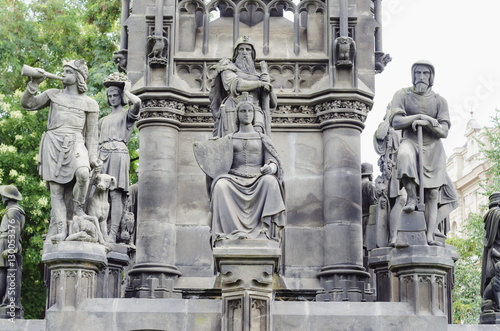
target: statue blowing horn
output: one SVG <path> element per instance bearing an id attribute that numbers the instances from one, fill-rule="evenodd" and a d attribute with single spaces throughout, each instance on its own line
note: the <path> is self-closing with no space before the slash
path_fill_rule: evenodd
<path id="1" fill-rule="evenodd" d="M 22 75 L 24 76 L 36 78 L 40 78 L 44 76 L 48 78 L 50 78 L 59 80 L 63 80 L 63 77 L 58 76 L 54 74 L 48 72 L 43 69 L 39 68 L 35 68 L 27 65 L 23 65 L 21 72 Z"/>

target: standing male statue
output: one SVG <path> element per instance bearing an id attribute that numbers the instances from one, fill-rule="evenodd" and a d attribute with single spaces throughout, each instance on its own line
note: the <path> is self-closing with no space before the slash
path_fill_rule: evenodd
<path id="1" fill-rule="evenodd" d="M 0 185 L 0 195 L 3 203 L 6 208 L 3 214 L 0 225 L 0 251 L 1 255 L 0 260 L 0 307 L 15 307 L 16 315 L 22 314 L 22 308 L 20 300 L 21 296 L 22 262 L 22 254 L 21 237 L 25 224 L 25 214 L 23 209 L 18 202 L 22 200 L 22 196 L 15 186 L 11 185 Z"/>
<path id="2" fill-rule="evenodd" d="M 255 113 L 255 122 L 254 127 L 256 131 L 270 135 L 271 119 L 271 113 L 277 105 L 277 98 L 273 91 L 269 75 L 267 71 L 267 65 L 265 61 L 260 61 L 261 73 L 256 72 L 254 61 L 256 57 L 255 47 L 250 37 L 246 36 L 242 36 L 236 42 L 234 46 L 232 61 L 226 58 L 221 59 L 213 68 L 216 70 L 217 74 L 213 81 L 210 93 L 211 107 L 212 112 L 215 119 L 214 132 L 214 136 L 221 137 L 234 132 L 238 129 L 236 125 L 236 106 L 241 100 L 243 92 L 248 92 L 254 101 Z"/>
<path id="3" fill-rule="evenodd" d="M 32 111 L 37 110 L 50 106 L 47 125 L 47 131 L 42 137 L 39 153 L 39 173 L 47 183 L 51 197 L 51 222 L 47 239 L 54 241 L 64 240 L 67 236 L 67 220 L 72 219 L 74 215 L 87 217 L 83 209 L 88 189 L 90 168 L 95 166 L 97 158 L 97 128 L 99 109 L 97 102 L 86 95 L 87 87 L 85 81 L 88 77 L 88 68 L 84 59 L 63 62 L 63 72 L 62 77 L 63 89 L 49 89 L 38 95 L 37 94 L 39 84 L 46 78 L 45 74 L 31 78 L 21 99 L 22 108 Z"/>
<path id="4" fill-rule="evenodd" d="M 373 164 L 365 162 L 361 164 L 361 173 L 362 195 L 362 224 L 363 242 L 363 246 L 365 250 L 365 256 L 367 256 L 367 250 L 369 249 L 367 245 L 367 227 L 370 214 L 370 207 L 377 203 L 377 197 L 375 188 L 375 184 L 373 182 Z"/>
<path id="5" fill-rule="evenodd" d="M 139 114 L 141 103 L 140 98 L 131 93 L 131 83 L 127 77 L 119 73 L 115 73 L 110 75 L 105 79 L 104 84 L 107 88 L 107 93 L 108 103 L 112 108 L 112 112 L 99 120 L 99 158 L 102 162 L 102 173 L 113 176 L 116 180 L 116 187 L 110 191 L 110 225 L 108 241 L 115 244 L 120 224 L 128 197 L 129 182 L 130 157 L 127 145 L 131 137 L 134 127 L 135 122 L 139 119 Z M 128 103 L 130 106 L 125 108 Z M 107 237 L 106 233 L 102 234 Z"/>
<path id="6" fill-rule="evenodd" d="M 414 212 L 417 205 L 417 187 L 423 184 L 425 209 L 424 214 L 427 227 L 427 241 L 429 245 L 440 245 L 433 236 L 438 224 L 456 207 L 457 194 L 446 172 L 446 156 L 441 139 L 446 138 L 451 124 L 446 100 L 432 90 L 435 73 L 434 67 L 429 61 L 421 60 L 412 65 L 412 87 L 402 89 L 396 92 L 392 100 L 391 123 L 395 130 L 402 130 L 402 138 L 397 157 L 397 177 L 401 184 L 406 190 L 408 198 L 403 210 L 408 213 Z M 423 155 L 419 157 L 417 127 L 422 126 L 423 146 Z M 423 162 L 423 178 L 419 178 L 419 162 Z"/>

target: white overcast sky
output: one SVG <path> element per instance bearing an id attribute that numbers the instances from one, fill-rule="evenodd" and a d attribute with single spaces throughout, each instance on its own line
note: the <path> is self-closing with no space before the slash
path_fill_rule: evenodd
<path id="1" fill-rule="evenodd" d="M 383 52 L 391 54 L 392 60 L 383 73 L 376 75 L 375 102 L 366 122 L 366 127 L 362 134 L 361 157 L 362 162 L 371 162 L 378 174 L 377 160 L 379 156 L 374 152 L 372 140 L 373 134 L 384 115 L 386 107 L 395 92 L 402 87 L 411 86 L 411 66 L 416 60 L 425 59 L 434 64 L 436 71 L 433 89 L 447 100 L 452 122 L 449 137 L 443 141 L 448 157 L 455 147 L 465 145 L 464 130 L 473 110 L 476 119 L 483 125 L 490 125 L 495 109 L 500 108 L 500 41 L 500 0 L 382 0 L 383 8 Z"/>

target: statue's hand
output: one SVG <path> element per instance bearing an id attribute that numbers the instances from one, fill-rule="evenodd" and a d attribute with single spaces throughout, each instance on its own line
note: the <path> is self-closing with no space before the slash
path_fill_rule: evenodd
<path id="1" fill-rule="evenodd" d="M 7 249 L 2 252 L 2 256 L 3 258 L 7 258 L 9 254 L 9 250 Z"/>
<path id="2" fill-rule="evenodd" d="M 265 90 L 270 92 L 270 90 L 271 92 L 273 87 L 271 83 L 267 82 L 262 82 L 262 86 L 264 89 Z"/>
<path id="3" fill-rule="evenodd" d="M 413 120 L 412 127 L 413 131 L 416 131 L 417 130 L 417 126 L 427 126 L 429 123 L 429 121 L 425 120 L 415 120 L 414 122 Z"/>
<path id="4" fill-rule="evenodd" d="M 38 85 L 42 83 L 46 78 L 46 72 L 43 70 L 39 69 L 36 71 L 38 71 L 40 75 L 38 75 L 35 77 L 31 77 L 31 82 Z"/>
<path id="5" fill-rule="evenodd" d="M 272 174 L 276 173 L 277 169 L 277 166 L 273 163 L 268 163 L 270 164 L 265 164 L 264 166 L 260 168 L 261 173 L 265 175 Z"/>
<path id="6" fill-rule="evenodd" d="M 124 91 L 130 91 L 131 89 L 131 82 L 130 80 L 126 80 L 124 84 Z"/>

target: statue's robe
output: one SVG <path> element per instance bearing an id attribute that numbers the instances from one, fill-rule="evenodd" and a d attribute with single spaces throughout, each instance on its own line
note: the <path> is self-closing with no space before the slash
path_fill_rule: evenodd
<path id="1" fill-rule="evenodd" d="M 256 138 L 243 139 L 230 136 L 233 142 L 233 163 L 230 171 L 215 178 L 212 184 L 211 210 L 212 214 L 212 240 L 215 242 L 222 239 L 236 239 L 240 238 L 255 239 L 267 228 L 271 231 L 264 234 L 270 239 L 279 239 L 279 231 L 284 227 L 286 220 L 285 210 L 282 168 L 278 155 L 269 138 L 264 135 L 260 135 Z M 262 175 L 260 169 L 263 165 L 270 162 L 276 163 L 278 170 L 275 175 Z"/>
<path id="2" fill-rule="evenodd" d="M 43 134 L 39 151 L 39 172 L 44 181 L 66 184 L 73 180 L 76 170 L 81 167 L 87 167 L 90 171 L 90 160 L 97 160 L 97 128 L 99 108 L 97 102 L 84 94 L 77 96 L 64 94 L 63 90 L 51 89 L 35 96 L 28 83 L 28 88 L 23 95 L 21 103 L 26 110 L 37 110 L 50 106 L 47 124 L 47 131 Z"/>
<path id="3" fill-rule="evenodd" d="M 99 120 L 99 158 L 103 163 L 101 172 L 115 177 L 116 181 L 116 187 L 128 193 L 129 187 L 129 179 L 130 157 L 127 145 L 131 137 L 134 127 L 134 123 L 139 119 L 138 115 L 132 113 L 130 109 L 125 109 L 118 112 L 113 112 Z"/>

